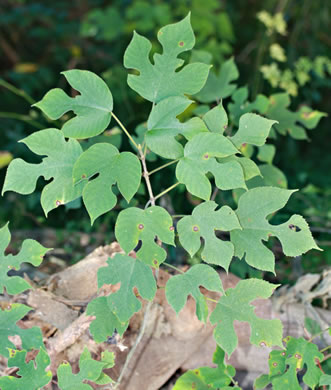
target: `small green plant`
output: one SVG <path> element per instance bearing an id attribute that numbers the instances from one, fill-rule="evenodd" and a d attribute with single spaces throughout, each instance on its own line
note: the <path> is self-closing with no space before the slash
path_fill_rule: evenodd
<path id="1" fill-rule="evenodd" d="M 159 267 L 174 267 L 179 274 L 170 278 L 166 286 L 166 298 L 177 314 L 183 309 L 190 294 L 196 301 L 196 314 L 200 321 L 215 324 L 214 337 L 218 345 L 214 358 L 216 369 L 205 367 L 185 374 L 175 385 L 174 389 L 226 389 L 232 383 L 239 388 L 233 377 L 236 370 L 224 363 L 225 353 L 230 357 L 239 344 L 233 321 L 248 322 L 251 328 L 250 342 L 260 347 L 280 347 L 271 354 L 282 365 L 276 374 L 272 371 L 257 380 L 256 388 L 272 383 L 275 389 L 284 389 L 288 379 L 297 385 L 297 368 L 308 367 L 303 381 L 314 389 L 318 384 L 323 372 L 315 365 L 323 360 L 323 355 L 312 343 L 302 339 L 289 339 L 284 349 L 281 320 L 268 320 L 257 317 L 251 302 L 258 298 L 268 299 L 279 285 L 260 279 L 253 278 L 240 281 L 235 287 L 224 291 L 218 270 L 228 270 L 234 256 L 255 269 L 275 273 L 275 256 L 265 245 L 270 237 L 278 237 L 286 256 L 298 256 L 312 249 L 319 250 L 303 217 L 295 215 L 279 225 L 269 223 L 270 216 L 284 207 L 294 190 L 289 190 L 263 166 L 259 167 L 251 158 L 255 147 L 259 148 L 257 158 L 271 166 L 275 148 L 270 144 L 265 144 L 268 137 L 288 132 L 296 138 L 306 138 L 302 125 L 313 129 L 323 114 L 304 107 L 297 113 L 290 113 L 285 95 L 259 96 L 253 103 L 247 102 L 248 91 L 231 83 L 239 76 L 233 59 L 224 64 L 218 76 L 210 73 L 210 65 L 198 62 L 185 65 L 180 55 L 194 48 L 195 39 L 189 16 L 178 23 L 163 27 L 157 34 L 163 53 L 156 53 L 150 60 L 151 42 L 135 32 L 124 56 L 124 66 L 130 70 L 127 84 L 143 98 L 151 102 L 151 111 L 146 125 L 136 138 L 115 115 L 112 94 L 103 80 L 89 71 L 71 70 L 62 73 L 72 88 L 80 93 L 72 98 L 61 89 L 52 89 L 36 105 L 49 119 L 58 120 L 69 111 L 75 114 L 59 129 L 53 128 L 37 131 L 21 141 L 36 155 L 45 156 L 39 164 L 32 164 L 20 159 L 13 159 L 8 168 L 3 190 L 26 194 L 32 193 L 40 176 L 51 181 L 44 186 L 41 195 L 41 204 L 46 216 L 52 210 L 81 197 L 92 222 L 113 209 L 121 195 L 129 204 L 118 214 L 114 235 L 126 254 L 118 254 L 98 271 L 98 287 L 120 283 L 119 290 L 106 296 L 97 297 L 89 303 L 86 314 L 96 316 L 89 329 L 96 342 L 104 342 L 116 331 L 123 336 L 132 316 L 141 309 L 142 303 L 133 290 L 137 288 L 140 298 L 152 302 L 158 288 L 155 278 Z M 0 385 L 3 390 L 43 388 L 51 379 L 51 374 L 44 371 L 50 360 L 43 345 L 40 328 L 22 329 L 15 324 L 30 310 L 26 305 L 15 304 L 0 313 L 0 353 L 9 358 L 8 365 L 19 367 L 19 378 L 9 376 L 0 378 Z M 91 387 L 82 381 L 104 384 L 113 381 L 101 371 L 113 365 L 113 356 L 106 354 L 97 363 L 86 349 L 80 357 L 80 373 L 74 376 L 68 363 L 61 364 L 57 372 L 59 389 L 86 389 Z M 23 260 L 38 266 L 47 250 L 35 242 L 26 240 L 18 257 L 4 256 L 0 268 L 0 289 L 6 288 L 8 294 L 19 293 L 31 287 L 23 279 L 7 276 L 9 268 L 18 268 Z M 156 203 L 171 190 L 181 194 L 186 190 L 199 200 L 191 215 L 175 216 Z M 110 143 L 98 142 L 83 151 L 82 141 L 103 134 L 111 120 L 115 120 L 130 141 L 134 152 L 120 151 Z M 165 261 L 167 257 L 166 245 L 183 247 L 192 258 L 200 251 L 203 264 L 195 264 L 186 273 Z M 158 194 L 154 193 L 152 174 L 172 168 L 175 163 L 176 167 L 171 185 Z M 217 192 L 232 190 L 238 205 L 235 209 L 215 201 Z M 131 207 L 129 203 L 137 194 L 143 177 L 148 195 L 147 202 L 140 207 Z M 199 286 L 220 293 L 214 312 L 208 313 L 207 297 L 200 292 Z M 147 155 L 151 151 L 164 163 L 154 170 L 148 168 Z M 6 225 L 0 232 L 1 252 L 5 251 L 11 237 Z M 16 351 L 7 337 L 15 335 L 21 336 L 23 351 Z M 177 118 L 189 109 L 194 100 L 205 103 L 192 109 L 189 120 L 183 121 Z M 25 362 L 25 353 L 31 349 L 40 349 L 34 364 Z M 229 104 L 230 121 L 220 101 L 231 94 L 233 102 Z M 230 241 L 220 239 L 217 232 L 228 232 Z M 124 372 L 113 386 L 117 387 Z M 128 256 L 135 249 L 136 257 Z M 300 367 L 295 359 L 302 359 Z M 205 104 L 219 102 L 210 106 Z"/>

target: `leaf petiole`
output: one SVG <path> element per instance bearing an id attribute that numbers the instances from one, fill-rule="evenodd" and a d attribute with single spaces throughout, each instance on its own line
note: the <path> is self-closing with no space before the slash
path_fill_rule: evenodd
<path id="1" fill-rule="evenodd" d="M 159 170 L 163 170 L 162 169 L 167 167 L 179 161 L 179 159 L 175 159 L 177 160 L 174 160 L 162 165 L 159 167 L 149 172 L 149 175 L 153 175 L 151 174 L 158 172 Z"/>
<path id="2" fill-rule="evenodd" d="M 139 148 L 137 144 L 129 133 L 128 131 L 123 124 L 116 115 L 112 112 L 111 114 L 112 116 L 118 124 L 136 148 L 138 151 L 139 149 Z"/>
<path id="3" fill-rule="evenodd" d="M 165 190 L 159 194 L 154 197 L 155 200 L 161 197 L 166 194 L 166 193 L 170 191 L 176 187 L 180 184 L 182 184 L 178 182 L 169 187 Z"/>

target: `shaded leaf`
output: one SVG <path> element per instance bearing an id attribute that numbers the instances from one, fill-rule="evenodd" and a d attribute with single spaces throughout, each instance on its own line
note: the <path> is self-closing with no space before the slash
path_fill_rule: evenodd
<path id="1" fill-rule="evenodd" d="M 82 139 L 95 136 L 103 132 L 107 127 L 110 122 L 113 105 L 113 99 L 106 83 L 98 76 L 90 71 L 82 70 L 69 70 L 62 73 L 72 87 L 81 94 L 73 98 L 69 97 L 62 89 L 56 88 L 51 90 L 38 102 L 33 105 L 40 109 L 53 120 L 60 119 L 67 111 L 73 111 L 77 116 L 69 120 L 63 125 L 62 130 L 65 137 L 77 138 Z"/>
<path id="2" fill-rule="evenodd" d="M 220 104 L 210 110 L 203 115 L 203 120 L 209 130 L 209 131 L 218 133 L 223 134 L 226 129 L 228 125 L 228 118 L 226 113 L 222 105 L 222 103 L 220 103 Z"/>

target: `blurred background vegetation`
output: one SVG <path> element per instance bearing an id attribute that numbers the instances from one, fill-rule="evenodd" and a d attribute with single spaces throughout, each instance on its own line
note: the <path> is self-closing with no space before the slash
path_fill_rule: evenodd
<path id="1" fill-rule="evenodd" d="M 180 20 L 190 11 L 193 28 L 197 39 L 193 56 L 210 61 L 216 74 L 225 61 L 233 57 L 239 71 L 235 89 L 222 101 L 226 108 L 239 88 L 246 86 L 250 102 L 260 94 L 267 96 L 280 92 L 288 94 L 290 101 L 289 109 L 294 112 L 304 105 L 325 113 L 330 112 L 331 60 L 331 39 L 328 33 L 331 25 L 331 2 L 323 0 L 141 0 L 56 0 L 1 0 L 0 5 L 0 127 L 2 131 L 0 153 L 0 179 L 2 187 L 7 164 L 13 156 L 23 158 L 30 162 L 40 162 L 18 141 L 36 130 L 59 125 L 44 117 L 38 110 L 31 108 L 31 103 L 39 100 L 50 88 L 59 87 L 71 92 L 60 72 L 72 68 L 87 69 L 100 75 L 108 83 L 114 97 L 116 115 L 123 120 L 132 133 L 137 128 L 137 137 L 144 129 L 140 124 L 146 120 L 151 107 L 126 85 L 127 72 L 123 66 L 123 55 L 135 29 L 152 41 L 154 51 L 159 50 L 156 33 L 161 26 Z M 273 163 L 286 175 L 289 188 L 300 188 L 301 192 L 295 194 L 285 210 L 278 216 L 274 223 L 283 221 L 292 212 L 303 214 L 311 225 L 315 237 L 324 252 L 314 251 L 293 262 L 282 255 L 276 242 L 272 243 L 278 259 L 278 277 L 281 282 L 292 281 L 305 272 L 320 272 L 331 263 L 331 179 L 330 170 L 331 156 L 328 118 L 322 118 L 317 127 L 308 131 L 308 139 L 299 140 L 287 135 L 279 135 L 271 141 L 278 148 Z M 40 191 L 28 196 L 8 192 L 0 200 L 0 226 L 9 220 L 11 229 L 21 236 L 27 230 L 40 234 L 48 234 L 55 239 L 53 246 L 64 248 L 63 257 L 70 262 L 76 261 L 96 245 L 111 242 L 113 226 L 118 210 L 114 210 L 98 219 L 92 228 L 87 214 L 78 201 L 51 212 L 48 219 L 44 217 L 39 201 Z M 198 200 L 188 196 L 180 197 L 171 192 L 164 200 L 174 213 L 190 212 Z M 103 136 L 124 150 L 131 147 L 116 128 L 110 128 Z M 172 174 L 164 176 L 155 173 L 152 180 L 157 193 L 171 184 Z M 242 263 L 235 262 L 231 270 L 241 276 L 251 272 Z M 222 193 L 217 195 L 219 202 L 234 204 L 232 194 Z M 144 202 L 144 187 L 132 202 Z M 152 154 L 148 157 L 153 168 L 161 165 Z M 257 160 L 268 162 L 268 158 L 257 156 Z M 128 207 L 122 199 L 120 207 Z M 168 173 L 174 173 L 172 165 Z"/>

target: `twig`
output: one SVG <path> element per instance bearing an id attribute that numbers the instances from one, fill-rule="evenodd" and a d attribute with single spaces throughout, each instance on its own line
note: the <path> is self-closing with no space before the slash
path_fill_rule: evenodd
<path id="1" fill-rule="evenodd" d="M 30 116 L 7 112 L 0 112 L 0 118 L 13 119 L 19 120 L 25 122 L 38 129 L 43 129 L 45 126 L 38 122 L 32 119 L 31 118 Z"/>
<path id="2" fill-rule="evenodd" d="M 141 145 L 138 145 L 138 150 L 142 164 L 143 168 L 143 176 L 145 180 L 147 187 L 150 199 L 149 201 L 152 206 L 156 205 L 155 204 L 155 199 L 151 185 L 149 177 L 149 173 L 147 169 L 145 156 L 142 150 L 142 149 Z"/>
<path id="3" fill-rule="evenodd" d="M 0 78 L 0 86 L 1 86 L 7 89 L 13 93 L 21 97 L 27 101 L 31 105 L 35 103 L 34 99 L 23 90 L 17 88 L 3 79 Z"/>
<path id="4" fill-rule="evenodd" d="M 173 266 L 173 265 L 166 262 L 161 263 L 169 267 L 170 268 L 174 269 L 175 270 L 180 273 L 184 274 L 185 272 L 181 270 L 175 266 Z"/>

